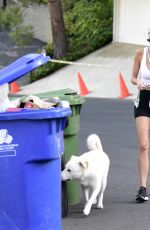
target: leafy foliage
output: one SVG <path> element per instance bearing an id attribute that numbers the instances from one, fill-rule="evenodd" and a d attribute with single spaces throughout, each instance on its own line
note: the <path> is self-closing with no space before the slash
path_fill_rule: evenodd
<path id="1" fill-rule="evenodd" d="M 22 5 L 33 4 L 31 3 L 44 4 L 42 3 L 47 4 L 48 2 L 48 0 L 19 0 L 19 1 Z"/>
<path id="2" fill-rule="evenodd" d="M 33 2 L 39 3 L 43 3 L 47 4 L 48 0 L 33 0 Z"/>
<path id="3" fill-rule="evenodd" d="M 64 16 L 67 33 L 69 39 L 69 43 L 71 43 L 71 46 L 78 46 L 83 48 L 87 48 L 90 52 L 91 51 L 95 49 L 104 45 L 110 41 L 112 37 L 112 6 L 111 1 L 106 0 L 104 1 L 96 0 L 98 1 L 90 0 L 92 1 L 86 0 L 80 0 L 76 1 L 64 0 L 64 5 L 63 3 L 64 9 Z M 69 7 L 70 9 L 67 8 Z"/>
<path id="4" fill-rule="evenodd" d="M 9 29 L 13 28 L 15 26 L 20 23 L 22 23 L 23 19 L 22 21 L 22 14 L 19 6 L 17 5 L 10 5 L 10 6 L 5 9 L 6 10 L 0 9 L 0 11 L 1 23 L 0 23 L 2 27 Z"/>
<path id="5" fill-rule="evenodd" d="M 9 34 L 10 37 L 16 44 L 21 46 L 29 44 L 32 40 L 33 34 L 31 25 L 23 25 L 23 8 L 20 7 L 20 5 L 9 5 L 5 10 L 1 9 L 0 10 L 0 19 L 1 17 L 0 26 L 3 28 L 5 28 L 9 30 L 10 31 Z"/>
<path id="6" fill-rule="evenodd" d="M 26 44 L 30 44 L 32 40 L 33 35 L 32 28 L 30 25 L 24 26 L 23 27 L 20 23 L 19 25 L 13 28 L 9 34 L 10 38 L 18 45 L 20 46 L 24 46 Z"/>

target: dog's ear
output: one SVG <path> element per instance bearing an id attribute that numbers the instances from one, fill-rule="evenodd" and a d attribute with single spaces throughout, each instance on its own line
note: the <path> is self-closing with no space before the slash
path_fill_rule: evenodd
<path id="1" fill-rule="evenodd" d="M 86 169 L 88 168 L 88 162 L 86 161 L 80 161 L 79 163 L 80 167 L 82 167 Z"/>
<path id="2" fill-rule="evenodd" d="M 78 156 L 76 156 L 72 155 L 70 159 L 71 160 L 77 160 L 78 158 Z"/>

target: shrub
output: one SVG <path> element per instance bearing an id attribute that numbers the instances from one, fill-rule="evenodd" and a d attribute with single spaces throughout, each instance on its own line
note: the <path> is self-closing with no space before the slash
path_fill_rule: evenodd
<path id="1" fill-rule="evenodd" d="M 2 18 L 1 23 L 2 27 L 9 29 L 13 28 L 14 27 L 18 24 L 22 23 L 23 22 L 21 9 L 20 8 L 18 5 L 10 5 L 10 6 L 5 9 L 6 10 L 1 9 L 1 16 Z"/>
<path id="2" fill-rule="evenodd" d="M 69 43 L 73 46 L 85 49 L 87 50 L 87 53 L 100 47 L 106 44 L 111 41 L 112 37 L 112 6 L 111 2 L 107 0 L 105 1 L 98 1 L 100 0 L 94 1 L 83 0 L 81 1 L 71 2 L 68 0 L 64 0 L 65 5 L 64 8 L 64 16 L 67 34 L 69 39 Z M 69 3 L 70 9 L 70 11 L 66 8 Z"/>
<path id="3" fill-rule="evenodd" d="M 23 8 L 20 7 L 20 5 L 9 5 L 5 10 L 3 9 L 0 10 L 0 17 L 1 19 L 0 24 L 2 28 L 5 28 L 9 30 L 10 31 L 9 34 L 10 37 L 16 44 L 21 46 L 29 44 L 32 40 L 33 35 L 32 28 L 30 25 L 23 25 Z"/>
<path id="4" fill-rule="evenodd" d="M 32 28 L 30 25 L 24 26 L 21 24 L 19 24 L 19 25 L 15 27 L 12 29 L 11 30 L 9 34 L 10 37 L 17 45 L 22 46 L 26 45 L 31 43 L 33 35 Z"/>

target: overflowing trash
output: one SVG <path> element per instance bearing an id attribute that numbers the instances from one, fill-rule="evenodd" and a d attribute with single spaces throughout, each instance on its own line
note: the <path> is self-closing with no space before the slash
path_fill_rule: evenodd
<path id="1" fill-rule="evenodd" d="M 44 99 L 41 99 L 37 96 L 33 95 L 29 95 L 29 96 L 24 97 L 19 101 L 18 106 L 20 108 L 38 109 L 46 109 L 55 108 L 59 106 L 60 107 L 69 107 L 69 102 L 65 101 L 61 101 L 58 97 L 52 97 Z"/>
<path id="2" fill-rule="evenodd" d="M 0 112 L 21 111 L 19 110 L 24 108 L 29 109 L 52 109 L 58 107 L 66 108 L 70 107 L 69 102 L 64 100 L 60 100 L 59 97 L 53 97 L 42 99 L 41 99 L 37 96 L 33 95 L 29 95 L 17 98 L 17 99 L 10 100 L 8 95 L 9 89 L 9 88 L 8 84 L 3 84 L 5 85 L 0 86 Z"/>

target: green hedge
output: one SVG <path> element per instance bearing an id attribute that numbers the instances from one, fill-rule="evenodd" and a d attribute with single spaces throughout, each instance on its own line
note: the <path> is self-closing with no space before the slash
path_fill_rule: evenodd
<path id="1" fill-rule="evenodd" d="M 4 28 L 8 30 L 9 32 L 9 36 L 17 45 L 22 46 L 26 45 L 31 43 L 33 37 L 33 33 L 32 26 L 30 25 L 24 25 L 23 22 L 23 12 L 22 7 L 21 9 L 19 5 L 9 5 L 5 10 L 1 8 L 0 9 L 0 28 Z"/>

